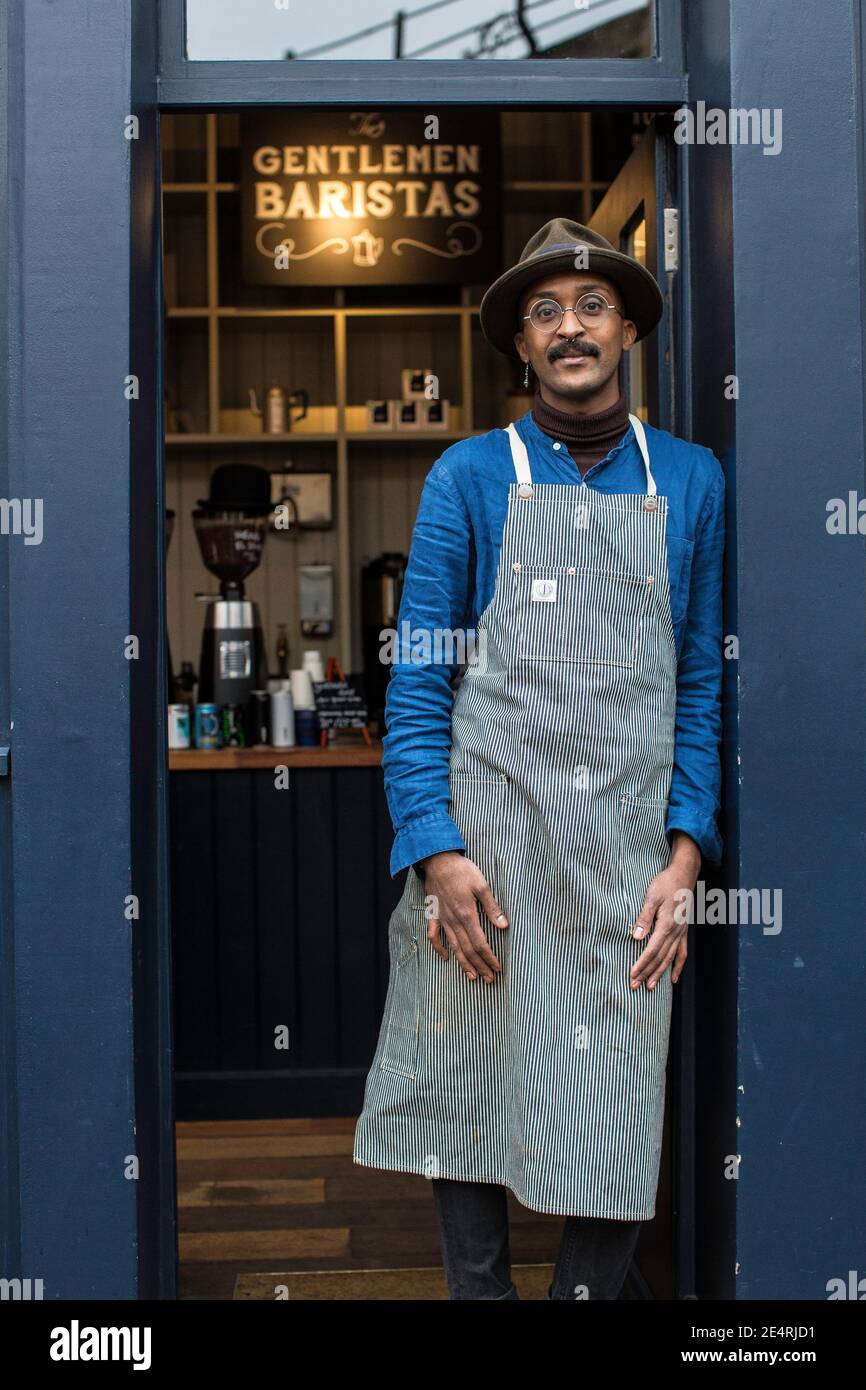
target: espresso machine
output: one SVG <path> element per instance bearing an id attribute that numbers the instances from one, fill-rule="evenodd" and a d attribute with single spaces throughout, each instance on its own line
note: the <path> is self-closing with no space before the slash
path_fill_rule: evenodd
<path id="1" fill-rule="evenodd" d="M 196 594 L 209 604 L 202 637 L 197 700 L 201 703 L 245 706 L 251 691 L 267 688 L 268 671 L 260 616 L 256 603 L 245 597 L 244 581 L 259 566 L 272 513 L 270 473 L 253 465 L 229 464 L 216 468 L 210 481 L 210 497 L 201 500 L 192 515 L 202 559 L 207 569 L 221 581 L 219 594 Z"/>

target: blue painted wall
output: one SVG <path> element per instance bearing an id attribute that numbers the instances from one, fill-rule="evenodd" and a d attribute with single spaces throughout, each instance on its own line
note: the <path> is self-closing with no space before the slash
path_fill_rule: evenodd
<path id="1" fill-rule="evenodd" d="M 12 932 L 11 780 L 0 776 L 0 1273 L 19 1268 L 19 1222 L 15 1064 L 15 1016 L 14 947 Z M 10 498 L 8 463 L 10 384 L 14 367 L 10 352 L 9 295 L 10 219 L 0 215 L 0 496 Z M 8 747 L 10 738 L 9 663 L 9 546 L 0 535 L 0 747 Z M 0 61 L 0 206 L 8 208 L 10 184 L 8 110 L 14 89 L 8 63 Z M 0 53 L 8 53 L 12 27 L 8 0 L 0 0 Z"/>
<path id="2" fill-rule="evenodd" d="M 140 1298 L 175 1297 L 177 1242 L 171 971 L 172 965 L 168 829 L 167 705 L 169 696 L 165 634 L 164 433 L 162 390 L 162 257 L 161 253 L 159 119 L 157 100 L 158 42 L 155 5 L 133 4 L 131 109 L 139 118 L 138 138 L 131 148 L 130 195 L 132 258 L 130 270 L 130 369 L 139 379 L 140 399 L 131 407 L 129 541 L 131 630 L 140 637 L 140 655 L 130 670 L 130 740 L 132 884 L 143 905 L 139 928 L 133 935 L 134 1054 L 137 1151 L 142 1165 L 138 1188 L 138 1289 Z"/>
<path id="3" fill-rule="evenodd" d="M 144 891 L 139 922 L 125 919 L 125 896 L 141 890 L 135 875 L 131 781 L 133 666 L 124 656 L 124 638 L 135 630 L 130 602 L 131 406 L 124 393 L 132 332 L 129 294 L 140 271 L 133 261 L 130 232 L 135 144 L 124 138 L 124 121 L 133 110 L 132 0 L 80 0 L 74 6 L 43 0 L 4 4 L 3 19 L 8 41 L 7 142 L 8 237 L 3 272 L 9 274 L 9 370 L 3 404 L 8 407 L 6 496 L 42 499 L 45 531 L 40 545 L 25 546 L 21 537 L 1 537 L 10 588 L 7 714 L 13 721 L 13 778 L 4 787 L 3 855 L 13 879 L 4 885 L 4 1077 L 8 1127 L 3 1275 L 43 1279 L 45 1298 L 134 1298 L 140 1292 L 137 1226 L 143 1189 L 153 1181 L 153 1156 L 137 1182 L 126 1175 L 137 1152 L 134 995 L 136 936 L 147 931 L 153 900 Z"/>
<path id="4" fill-rule="evenodd" d="M 678 379 L 682 434 L 714 449 L 726 475 L 726 583 L 724 599 L 724 632 L 737 634 L 738 551 L 736 528 L 737 474 L 735 448 L 736 403 L 725 398 L 723 379 L 737 369 L 733 299 L 736 269 L 734 260 L 730 146 L 679 146 L 686 170 L 683 182 L 684 272 L 689 288 L 682 339 L 690 347 Z M 691 1035 L 694 1058 L 695 1117 L 691 1165 L 693 1192 L 690 1228 L 694 1266 L 692 1290 L 699 1298 L 728 1299 L 736 1297 L 736 1183 L 727 1178 L 723 1155 L 737 1152 L 736 1103 L 737 976 L 738 946 L 737 931 L 696 926 L 690 930 L 689 965 L 695 972 L 695 993 Z M 689 99 L 727 110 L 730 103 L 730 11 L 727 0 L 715 0 L 711 6 L 686 6 L 686 54 L 689 78 Z M 723 790 L 721 828 L 725 859 L 719 871 L 705 865 L 702 875 L 709 889 L 738 883 L 738 807 L 737 660 L 725 660 L 723 684 Z"/>
<path id="5" fill-rule="evenodd" d="M 795 23 L 787 0 L 731 0 L 731 104 L 783 109 L 783 150 L 773 158 L 748 145 L 731 149 L 735 281 L 736 367 L 741 389 L 735 413 L 737 476 L 740 788 L 740 884 L 783 891 L 783 928 L 775 937 L 751 926 L 739 932 L 738 1069 L 737 1298 L 824 1299 L 828 1279 L 866 1270 L 866 1034 L 864 1030 L 863 870 L 866 827 L 866 565 L 863 535 L 827 535 L 827 501 L 864 492 L 864 147 L 862 5 L 855 3 L 797 5 Z"/>
<path id="6" fill-rule="evenodd" d="M 0 622 L 11 614 L 0 660 L 0 745 L 12 719 L 13 778 L 0 778 L 0 1084 L 3 1096 L 2 1275 L 44 1279 L 46 1298 L 172 1296 L 174 1175 L 171 1156 L 164 759 L 165 670 L 158 640 L 162 601 L 156 123 L 153 6 L 118 0 L 0 2 L 10 61 L 2 76 L 0 187 L 9 208 L 0 248 L 8 321 L 0 371 L 1 495 L 43 499 L 44 541 L 0 537 Z M 727 667 L 727 881 L 783 893 L 783 931 L 696 927 L 697 1009 L 693 1021 L 700 1091 L 696 1169 L 697 1291 L 705 1297 L 824 1299 L 828 1280 L 861 1269 L 866 1233 L 862 918 L 866 801 L 866 568 L 863 537 L 827 535 L 826 502 L 866 491 L 864 472 L 864 143 L 862 6 L 854 0 L 798 8 L 792 25 L 790 0 L 722 0 L 685 9 L 690 101 L 783 109 L 783 153 L 773 158 L 750 146 L 685 152 L 692 359 L 677 366 L 686 433 L 714 447 L 727 468 L 730 499 L 728 629 L 740 637 L 740 661 Z M 221 86 L 222 101 L 278 98 L 281 80 L 246 70 Z M 636 105 L 673 99 L 680 80 L 667 74 L 619 97 Z M 467 79 L 424 73 L 442 100 L 465 100 Z M 518 94 L 551 97 L 551 76 L 527 74 Z M 201 100 L 215 102 L 221 74 L 201 71 L 194 80 Z M 508 74 L 488 73 L 482 99 L 500 102 Z M 124 138 L 124 120 L 134 111 L 143 118 L 138 149 Z M 599 99 L 608 70 L 580 88 L 580 100 Z M 187 79 L 177 68 L 161 96 L 181 99 Z M 721 378 L 736 370 L 741 398 L 726 402 Z M 126 634 L 140 637 L 139 664 L 123 659 Z M 141 401 L 124 399 L 126 372 L 139 375 Z M 130 891 L 142 899 L 138 924 L 123 917 Z M 724 1179 L 727 1154 L 742 1155 L 739 1180 Z M 137 1183 L 123 1176 L 126 1158 L 143 1159 Z M 324 69 L 316 68 L 317 100 L 330 100 Z M 348 92 L 360 101 L 370 70 Z"/>

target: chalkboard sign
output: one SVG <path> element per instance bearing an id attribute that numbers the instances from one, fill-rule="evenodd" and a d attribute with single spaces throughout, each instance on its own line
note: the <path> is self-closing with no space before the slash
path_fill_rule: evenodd
<path id="1" fill-rule="evenodd" d="M 313 692 L 320 729 L 367 729 L 367 706 L 362 697 L 344 680 L 313 682 Z"/>

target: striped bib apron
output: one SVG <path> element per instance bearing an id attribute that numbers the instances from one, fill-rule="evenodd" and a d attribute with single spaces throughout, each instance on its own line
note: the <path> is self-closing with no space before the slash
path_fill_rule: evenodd
<path id="1" fill-rule="evenodd" d="M 491 985 L 467 978 L 452 951 L 446 963 L 428 942 L 425 885 L 412 868 L 389 924 L 390 977 L 380 1035 L 355 1133 L 353 1161 L 366 1166 L 505 1185 L 530 1210 L 644 1221 L 655 1214 L 663 1119 L 672 987 L 669 969 L 653 988 L 630 989 L 629 971 L 647 945 L 630 935 L 650 880 L 670 862 L 665 824 L 674 754 L 676 669 L 666 547 L 667 499 L 656 492 L 643 425 L 630 415 L 646 471 L 647 494 L 601 494 L 585 484 L 533 484 L 526 448 L 512 424 L 508 431 L 517 480 L 510 484 L 495 591 L 477 624 L 477 651 L 458 685 L 452 713 L 451 814 L 510 925 L 497 930 L 478 906 L 480 924 L 503 967 Z"/>

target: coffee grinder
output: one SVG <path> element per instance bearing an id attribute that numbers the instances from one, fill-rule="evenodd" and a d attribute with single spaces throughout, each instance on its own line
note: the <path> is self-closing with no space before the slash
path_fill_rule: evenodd
<path id="1" fill-rule="evenodd" d="M 266 688 L 268 673 L 261 622 L 257 604 L 244 596 L 244 580 L 259 566 L 272 511 L 270 475 L 267 470 L 253 465 L 229 464 L 216 468 L 210 481 L 210 497 L 201 500 L 192 515 L 202 559 L 208 570 L 220 580 L 220 594 L 196 594 L 209 605 L 202 636 L 198 702 L 245 706 L 251 691 Z"/>

